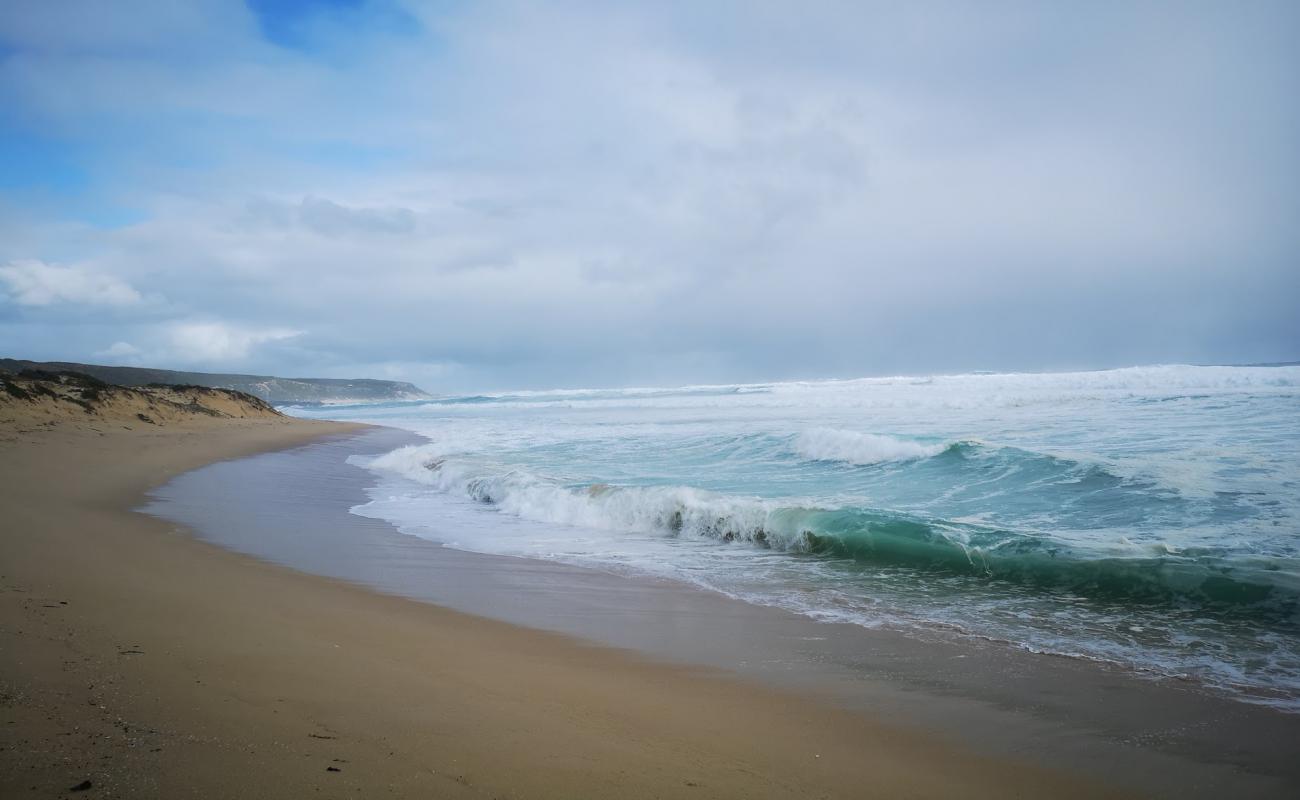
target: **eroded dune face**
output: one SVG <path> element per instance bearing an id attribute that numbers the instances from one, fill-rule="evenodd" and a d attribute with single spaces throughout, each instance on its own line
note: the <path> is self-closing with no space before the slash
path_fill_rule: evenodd
<path id="1" fill-rule="evenodd" d="M 15 374 L 0 374 L 0 421 L 20 428 L 59 424 L 117 423 L 129 425 L 164 425 L 210 419 L 277 419 L 283 416 L 260 398 L 238 391 L 195 386 L 160 385 L 136 388 L 116 386 L 79 373 L 27 371 Z"/>

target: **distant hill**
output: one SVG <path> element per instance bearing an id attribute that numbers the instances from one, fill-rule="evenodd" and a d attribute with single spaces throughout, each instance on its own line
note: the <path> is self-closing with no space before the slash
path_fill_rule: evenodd
<path id="1" fill-rule="evenodd" d="M 132 387 L 148 386 L 154 384 L 191 385 L 235 390 L 247 393 L 273 404 L 412 400 L 432 397 L 411 383 L 368 379 L 285 378 L 270 376 L 189 372 L 146 368 L 98 365 L 64 362 L 37 362 L 0 358 L 0 371 L 16 373 L 26 370 L 38 370 L 50 372 L 76 372 L 88 375 L 110 384 Z"/>

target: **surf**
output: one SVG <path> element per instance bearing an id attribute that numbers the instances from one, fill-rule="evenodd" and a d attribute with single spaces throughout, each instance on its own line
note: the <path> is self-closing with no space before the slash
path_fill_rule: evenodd
<path id="1" fill-rule="evenodd" d="M 408 428 L 429 441 L 361 462 L 380 482 L 371 500 L 356 512 L 388 519 L 403 530 L 460 548 L 653 574 L 821 618 L 868 626 L 889 625 L 914 635 L 955 630 L 1033 650 L 1099 658 L 1168 674 L 1185 674 L 1237 694 L 1300 699 L 1300 536 L 1300 439 L 1300 369 L 1169 365 L 1094 372 L 897 376 L 846 380 L 627 389 L 570 389 L 467 394 L 428 401 L 350 407 L 351 418 Z M 447 532 L 437 522 L 446 513 L 466 522 Z"/>

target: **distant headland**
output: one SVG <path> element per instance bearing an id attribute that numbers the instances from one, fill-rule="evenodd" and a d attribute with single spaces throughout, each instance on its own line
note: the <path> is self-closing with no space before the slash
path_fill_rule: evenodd
<path id="1" fill-rule="evenodd" d="M 0 372 L 20 373 L 24 371 L 63 372 L 77 372 L 117 386 L 140 387 L 158 384 L 199 386 L 234 390 L 250 394 L 272 404 L 335 403 L 354 401 L 368 402 L 424 399 L 432 396 L 411 383 L 369 379 L 288 378 L 260 375 L 191 372 L 135 367 L 98 365 L 68 362 L 40 362 L 3 358 L 0 362 Z"/>

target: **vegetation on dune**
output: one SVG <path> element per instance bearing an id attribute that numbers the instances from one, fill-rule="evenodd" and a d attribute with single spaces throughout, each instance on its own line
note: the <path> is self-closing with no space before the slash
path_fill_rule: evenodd
<path id="1" fill-rule="evenodd" d="M 0 372 L 0 406 L 22 404 L 35 408 L 42 406 L 51 414 L 65 413 L 75 408 L 88 415 L 101 416 L 120 413 L 123 417 L 155 425 L 197 415 L 218 418 L 275 417 L 283 416 L 260 397 L 236 390 L 193 385 L 157 383 L 135 387 L 113 385 L 88 374 L 67 370 L 22 369 L 16 372 Z"/>

